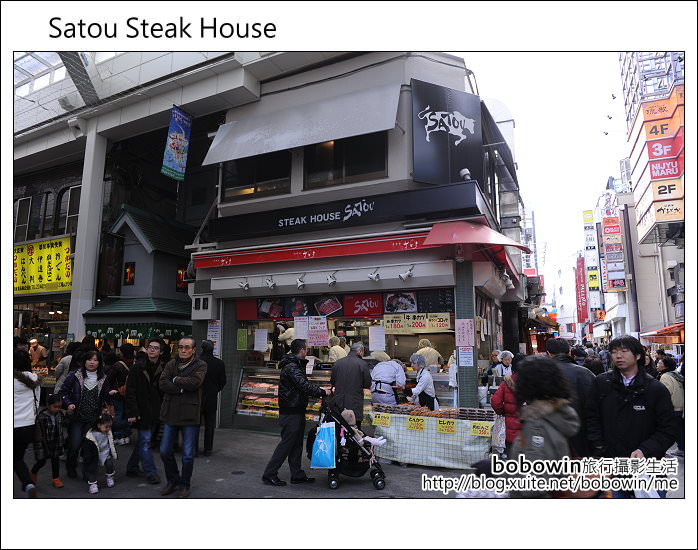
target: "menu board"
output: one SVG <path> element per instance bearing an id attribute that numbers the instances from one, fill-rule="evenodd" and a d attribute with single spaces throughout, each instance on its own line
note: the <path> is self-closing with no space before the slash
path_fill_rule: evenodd
<path id="1" fill-rule="evenodd" d="M 418 332 L 424 330 L 428 328 L 428 313 L 408 313 L 404 314 L 405 320 L 405 327 L 411 332 Z"/>
<path id="2" fill-rule="evenodd" d="M 454 291 L 449 288 L 443 289 L 433 289 L 417 291 L 417 306 L 419 312 L 434 313 L 442 312 L 455 313 Z"/>
<path id="3" fill-rule="evenodd" d="M 451 315 L 448 313 L 428 313 L 427 324 L 427 328 L 430 330 L 446 330 L 451 329 Z"/>
<path id="4" fill-rule="evenodd" d="M 390 315 L 384 315 L 383 320 L 383 325 L 385 329 L 385 334 L 408 334 L 412 332 L 406 327 L 404 314 L 392 314 Z"/>

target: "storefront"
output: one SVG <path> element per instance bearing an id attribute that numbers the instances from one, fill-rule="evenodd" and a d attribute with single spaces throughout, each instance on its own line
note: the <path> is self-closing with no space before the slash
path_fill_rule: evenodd
<path id="1" fill-rule="evenodd" d="M 46 361 L 34 366 L 35 372 L 43 376 L 42 387 L 51 388 L 55 385 L 55 366 L 63 355 L 66 344 L 74 339 L 74 335 L 68 333 L 68 324 L 72 283 L 71 262 L 71 237 L 67 235 L 53 238 L 25 242 L 14 246 L 13 263 L 13 331 L 15 336 L 21 336 L 29 340 L 36 337 L 39 345 L 46 349 L 47 355 Z"/>
<path id="2" fill-rule="evenodd" d="M 645 345 L 649 345 L 653 351 L 660 349 L 664 350 L 676 356 L 682 356 L 685 348 L 685 331 L 684 322 L 674 324 L 657 330 L 640 333 L 641 342 Z"/>

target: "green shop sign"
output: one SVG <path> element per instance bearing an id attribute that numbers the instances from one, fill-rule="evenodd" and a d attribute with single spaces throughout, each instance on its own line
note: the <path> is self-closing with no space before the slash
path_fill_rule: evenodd
<path id="1" fill-rule="evenodd" d="M 148 339 L 157 337 L 170 340 L 177 340 L 185 336 L 190 335 L 192 330 L 190 326 L 159 323 L 141 324 L 143 323 L 131 323 L 129 324 L 94 324 L 86 326 L 86 332 L 93 337 L 103 339 Z"/>

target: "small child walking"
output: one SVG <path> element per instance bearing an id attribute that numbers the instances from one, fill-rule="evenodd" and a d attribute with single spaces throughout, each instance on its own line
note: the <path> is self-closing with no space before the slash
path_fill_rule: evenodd
<path id="1" fill-rule="evenodd" d="M 34 449 L 36 461 L 30 472 L 30 477 L 36 485 L 39 470 L 50 460 L 52 469 L 52 485 L 56 488 L 63 488 L 64 485 L 60 478 L 60 462 L 59 458 L 62 453 L 65 444 L 64 425 L 64 415 L 62 409 L 62 400 L 60 396 L 54 394 L 47 397 L 47 406 L 39 412 L 38 419 L 42 436 L 40 441 L 34 443 Z"/>
<path id="2" fill-rule="evenodd" d="M 82 443 L 83 467 L 89 486 L 89 494 L 95 494 L 99 492 L 97 477 L 98 465 L 104 466 L 106 477 L 106 485 L 109 489 L 114 486 L 115 463 L 117 456 L 111 429 L 114 419 L 108 414 L 100 415 L 92 429 L 88 431 Z"/>

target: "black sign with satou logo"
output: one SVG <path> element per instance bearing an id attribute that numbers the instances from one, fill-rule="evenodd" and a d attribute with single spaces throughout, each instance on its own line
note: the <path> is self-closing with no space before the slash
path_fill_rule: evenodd
<path id="1" fill-rule="evenodd" d="M 482 129 L 481 105 L 479 96 L 417 80 L 412 79 L 413 143 L 413 177 L 417 181 L 435 184 L 445 184 L 463 180 L 459 172 L 466 167 L 470 171 L 471 177 L 482 184 L 484 176 L 483 167 Z"/>

